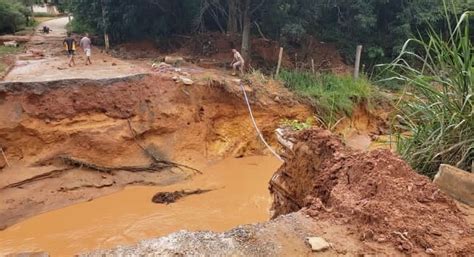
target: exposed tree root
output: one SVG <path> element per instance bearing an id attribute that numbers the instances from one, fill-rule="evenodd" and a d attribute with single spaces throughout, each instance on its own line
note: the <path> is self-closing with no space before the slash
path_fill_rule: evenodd
<path id="1" fill-rule="evenodd" d="M 106 173 L 111 173 L 115 171 L 141 172 L 155 172 L 160 171 L 167 168 L 186 168 L 191 170 L 196 171 L 196 170 L 190 167 L 172 162 L 168 161 L 153 161 L 151 164 L 143 166 L 105 166 L 99 165 L 82 160 L 66 155 L 58 155 L 58 156 L 37 162 L 35 165 L 41 166 L 58 161 L 67 166 L 77 168 L 84 168 L 95 171 Z"/>
<path id="2" fill-rule="evenodd" d="M 44 166 L 56 162 L 60 165 L 66 165 L 67 167 L 63 169 L 51 171 L 31 178 L 7 185 L 1 189 L 13 188 L 18 187 L 41 180 L 52 178 L 60 176 L 64 172 L 76 168 L 84 168 L 95 171 L 106 173 L 112 173 L 115 171 L 142 172 L 158 172 L 166 169 L 177 168 L 181 170 L 186 169 L 190 170 L 196 173 L 202 174 L 202 172 L 192 167 L 163 159 L 158 156 L 153 149 L 143 147 L 137 140 L 137 133 L 133 128 L 130 120 L 127 119 L 130 131 L 133 137 L 135 142 L 151 160 L 151 164 L 144 166 L 119 166 L 115 167 L 111 166 L 104 166 L 82 160 L 66 155 L 58 155 L 47 159 L 41 160 L 35 163 L 34 166 Z"/>
<path id="3" fill-rule="evenodd" d="M 197 173 L 202 174 L 202 172 L 197 169 L 193 168 L 189 166 L 169 161 L 163 160 L 164 159 L 158 157 L 154 152 L 149 149 L 144 147 L 138 142 L 137 138 L 137 134 L 132 125 L 130 119 L 127 119 L 130 131 L 136 144 L 141 148 L 148 157 L 152 159 L 154 163 L 160 163 L 168 165 L 170 165 L 170 167 L 185 168 L 193 171 Z"/>
<path id="4" fill-rule="evenodd" d="M 61 170 L 55 170 L 45 173 L 26 179 L 15 183 L 10 184 L 0 189 L 2 189 L 13 188 L 18 187 L 41 180 L 58 177 L 60 175 L 65 171 L 71 170 L 72 168 L 68 167 L 70 168 L 59 169 Z"/>
<path id="5" fill-rule="evenodd" d="M 190 195 L 207 193 L 208 192 L 215 190 L 213 189 L 199 189 L 195 190 L 185 190 L 170 192 L 160 192 L 154 195 L 152 199 L 152 202 L 162 204 L 166 204 L 173 203 L 182 198 Z"/>

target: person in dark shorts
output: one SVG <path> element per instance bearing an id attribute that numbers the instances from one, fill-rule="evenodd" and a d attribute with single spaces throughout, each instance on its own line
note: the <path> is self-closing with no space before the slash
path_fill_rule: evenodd
<path id="1" fill-rule="evenodd" d="M 71 33 L 67 32 L 67 37 L 68 38 L 64 39 L 63 43 L 68 55 L 69 59 L 68 63 L 69 67 L 75 66 L 74 54 L 75 54 L 76 47 L 76 43 L 75 39 L 71 37 Z"/>

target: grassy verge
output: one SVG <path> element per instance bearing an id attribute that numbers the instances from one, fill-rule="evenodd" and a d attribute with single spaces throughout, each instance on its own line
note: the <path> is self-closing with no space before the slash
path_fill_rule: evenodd
<path id="1" fill-rule="evenodd" d="M 313 75 L 312 73 L 292 71 L 282 71 L 278 78 L 283 81 L 285 85 L 300 96 L 309 99 L 314 106 L 319 109 L 322 122 L 329 127 L 343 117 L 350 116 L 355 107 L 362 102 L 370 103 L 370 101 L 374 96 L 375 92 L 374 88 L 368 80 L 363 78 L 354 81 L 350 75 L 337 75 L 331 74 Z"/>
<path id="2" fill-rule="evenodd" d="M 469 18 L 474 12 L 467 12 L 458 19 L 456 24 L 449 24 L 451 20 L 448 16 L 447 22 L 451 28 L 447 31 L 448 35 L 444 37 L 434 30 L 428 31 L 428 38 L 414 38 L 407 41 L 399 57 L 389 64 L 383 66 L 383 73 L 391 75 L 385 80 L 401 81 L 406 85 L 405 94 L 402 98 L 398 107 L 399 113 L 395 129 L 400 132 L 397 148 L 402 157 L 421 173 L 431 177 L 435 175 L 440 164 L 444 163 L 453 165 L 465 170 L 469 170 L 474 159 L 474 59 L 472 53 L 473 46 L 470 40 Z M 417 49 L 416 53 L 409 49 Z"/>

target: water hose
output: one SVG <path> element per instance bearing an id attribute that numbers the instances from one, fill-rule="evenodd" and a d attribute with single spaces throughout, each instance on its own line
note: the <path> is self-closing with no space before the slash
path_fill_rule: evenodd
<path id="1" fill-rule="evenodd" d="M 275 157 L 281 161 L 284 161 L 281 156 L 279 156 L 271 146 L 267 143 L 262 134 L 256 123 L 250 104 L 249 100 L 242 82 L 240 82 L 240 86 L 242 90 L 248 109 L 253 125 L 260 139 L 263 143 Z"/>

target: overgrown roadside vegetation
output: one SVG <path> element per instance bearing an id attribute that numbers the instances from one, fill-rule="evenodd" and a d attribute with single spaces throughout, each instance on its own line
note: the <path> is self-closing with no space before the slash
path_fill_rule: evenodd
<path id="1" fill-rule="evenodd" d="M 1 45 L 0 46 L 0 79 L 4 76 L 10 66 L 10 62 L 14 61 L 12 56 L 24 50 L 24 48 L 22 47 L 9 47 Z"/>
<path id="2" fill-rule="evenodd" d="M 14 33 L 20 30 L 25 28 L 26 26 L 30 26 L 34 25 L 34 21 L 35 20 L 31 19 L 32 14 L 31 10 L 24 5 L 22 1 L 10 0 L 0 0 L 0 34 L 7 33 Z"/>
<path id="3" fill-rule="evenodd" d="M 397 107 L 399 112 L 398 119 L 394 126 L 399 133 L 398 138 L 398 151 L 416 170 L 432 178 L 436 173 L 440 164 L 444 163 L 453 165 L 465 170 L 470 170 L 474 157 L 474 57 L 469 24 L 474 12 L 470 11 L 465 13 L 453 23 L 447 13 L 448 35 L 443 35 L 432 27 L 428 32 L 428 38 L 412 38 L 406 42 L 399 56 L 391 63 L 383 66 L 384 75 L 389 77 L 385 80 L 398 81 L 405 85 L 405 93 Z"/>
<path id="4" fill-rule="evenodd" d="M 284 70 L 279 74 L 278 78 L 289 88 L 300 96 L 308 99 L 313 106 L 319 110 L 319 118 L 326 127 L 331 127 L 340 119 L 350 115 L 357 106 L 362 103 L 369 104 L 376 94 L 374 87 L 368 79 L 362 78 L 355 80 L 349 75 L 323 74 L 318 75 L 303 71 L 290 71 Z"/>

